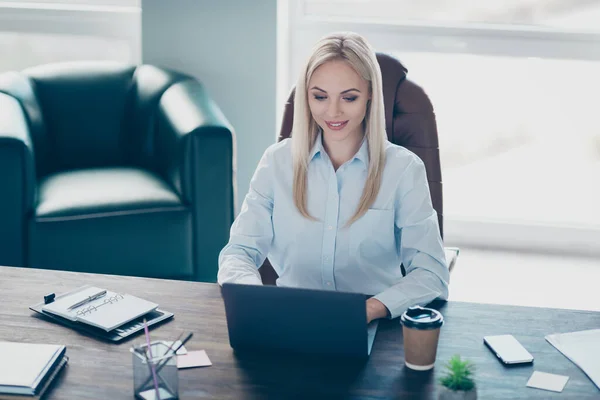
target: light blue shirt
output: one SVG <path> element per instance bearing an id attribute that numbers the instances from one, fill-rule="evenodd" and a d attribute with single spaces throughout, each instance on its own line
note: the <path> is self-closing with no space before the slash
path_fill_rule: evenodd
<path id="1" fill-rule="evenodd" d="M 387 142 L 385 167 L 378 196 L 368 212 L 347 228 L 346 223 L 355 213 L 366 180 L 369 156 L 366 139 L 353 158 L 335 170 L 319 136 L 310 154 L 307 183 L 307 205 L 309 213 L 318 220 L 311 221 L 300 214 L 293 202 L 293 170 L 290 138 L 268 147 L 255 172 L 240 212 L 232 225 L 229 242 L 220 253 L 218 280 L 220 284 L 227 282 L 261 284 L 259 269 L 267 256 L 278 275 L 277 285 L 317 289 L 356 292 L 373 295 L 387 307 L 392 318 L 397 317 L 411 305 L 423 305 L 437 298 L 447 299 L 449 275 L 438 225 L 437 215 L 432 206 L 424 164 L 415 154 L 402 147 Z M 401 263 L 406 267 L 406 277 L 401 274 Z"/>

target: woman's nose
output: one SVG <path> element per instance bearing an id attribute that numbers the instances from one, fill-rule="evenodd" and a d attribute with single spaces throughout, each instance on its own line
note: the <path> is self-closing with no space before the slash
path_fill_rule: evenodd
<path id="1" fill-rule="evenodd" d="M 339 106 L 338 102 L 334 101 L 330 104 L 328 111 L 330 117 L 336 117 L 340 115 L 341 113 L 341 109 Z"/>

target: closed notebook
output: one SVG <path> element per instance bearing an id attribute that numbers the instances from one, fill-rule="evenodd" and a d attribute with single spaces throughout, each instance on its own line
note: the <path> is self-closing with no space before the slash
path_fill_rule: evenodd
<path id="1" fill-rule="evenodd" d="M 79 302 L 104 291 L 104 289 L 92 286 L 85 286 L 76 291 L 67 294 L 58 298 L 53 302 L 43 306 L 42 310 L 62 317 L 70 320 L 87 324 L 104 330 L 108 332 L 156 309 L 158 304 L 127 294 L 122 294 L 106 290 L 106 294 L 83 305 L 72 309 L 68 308 Z"/>
<path id="2" fill-rule="evenodd" d="M 0 342 L 0 399 L 11 398 L 15 396 L 39 396 L 46 389 L 53 378 L 66 362 L 66 347 L 62 345 L 39 344 L 8 342 Z"/>

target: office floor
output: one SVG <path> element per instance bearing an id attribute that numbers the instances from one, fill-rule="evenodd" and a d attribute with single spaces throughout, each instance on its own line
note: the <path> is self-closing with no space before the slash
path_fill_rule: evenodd
<path id="1" fill-rule="evenodd" d="M 451 275 L 450 288 L 450 300 L 486 303 L 589 310 L 600 311 L 600 296 L 597 288 L 600 283 L 600 258 L 580 258 L 572 256 L 549 255 L 486 250 L 461 247 L 461 252 L 454 270 Z"/>

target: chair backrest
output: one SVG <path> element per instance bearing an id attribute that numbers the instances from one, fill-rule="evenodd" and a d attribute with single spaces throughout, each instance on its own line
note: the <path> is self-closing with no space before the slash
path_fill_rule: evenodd
<path id="1" fill-rule="evenodd" d="M 0 91 L 15 97 L 21 103 L 26 115 L 35 151 L 37 176 L 43 176 L 58 171 L 81 168 L 127 165 L 145 166 L 152 153 L 152 136 L 151 113 L 163 92 L 174 82 L 188 77 L 148 65 L 136 66 L 113 62 L 94 61 L 90 62 L 71 62 L 41 65 L 18 72 L 11 72 L 0 75 Z"/>
<path id="2" fill-rule="evenodd" d="M 413 152 L 421 158 L 425 164 L 433 206 L 438 215 L 440 233 L 443 238 L 443 205 L 441 169 L 437 128 L 433 107 L 429 98 L 422 88 L 407 78 L 407 69 L 395 58 L 387 54 L 377 53 L 377 57 L 382 73 L 386 126 L 386 131 L 390 142 L 404 147 Z M 293 124 L 294 100 L 294 89 L 286 103 L 279 137 L 279 141 L 290 137 Z"/>

